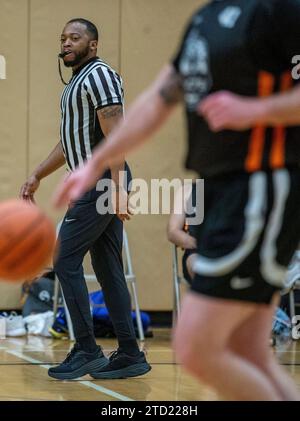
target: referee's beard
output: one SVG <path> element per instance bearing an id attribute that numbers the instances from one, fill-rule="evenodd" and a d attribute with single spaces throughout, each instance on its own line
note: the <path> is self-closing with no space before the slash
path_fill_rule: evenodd
<path id="1" fill-rule="evenodd" d="M 71 67 L 76 66 L 80 64 L 84 61 L 84 59 L 88 57 L 90 51 L 90 47 L 88 45 L 85 49 L 80 52 L 76 52 L 72 51 L 72 52 L 75 56 L 74 60 L 70 61 L 66 61 L 67 55 L 64 59 L 64 65 L 67 67 Z"/>

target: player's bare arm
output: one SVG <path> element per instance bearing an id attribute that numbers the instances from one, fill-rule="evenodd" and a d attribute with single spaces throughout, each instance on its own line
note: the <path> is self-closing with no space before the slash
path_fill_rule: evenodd
<path id="1" fill-rule="evenodd" d="M 116 161 L 120 161 L 121 157 L 148 139 L 157 131 L 170 115 L 182 97 L 181 85 L 175 71 L 171 65 L 167 65 L 162 70 L 152 85 L 140 95 L 130 108 L 125 119 L 113 132 L 109 138 L 95 153 L 93 159 L 101 165 L 102 162 L 111 162 L 112 157 Z M 136 117 L 143 114 L 143 119 Z"/>
<path id="2" fill-rule="evenodd" d="M 298 125 L 300 122 L 300 87 L 296 87 L 285 93 L 276 94 L 266 98 L 257 98 L 242 96 L 226 91 L 222 91 L 211 94 L 199 104 L 198 111 L 207 121 L 212 131 L 218 131 L 227 129 L 236 130 L 245 130 L 250 128 L 259 123 L 271 126 L 279 125 L 283 124 L 289 126 Z"/>
<path id="3" fill-rule="evenodd" d="M 274 125 L 282 124 L 291 126 L 295 125 L 299 125 L 300 121 L 300 86 L 298 86 L 285 93 L 278 94 L 268 98 L 261 100 L 262 106 L 262 117 L 266 123 Z"/>
<path id="4" fill-rule="evenodd" d="M 168 77 L 164 80 L 159 92 L 161 97 L 167 106 L 168 105 L 174 105 L 183 100 L 183 96 L 182 77 L 174 70 L 176 69 L 171 68 L 170 72 Z"/>

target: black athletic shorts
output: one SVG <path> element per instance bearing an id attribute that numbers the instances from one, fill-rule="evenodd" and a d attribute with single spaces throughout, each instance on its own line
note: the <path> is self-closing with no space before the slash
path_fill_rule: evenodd
<path id="1" fill-rule="evenodd" d="M 265 172 L 257 172 L 252 174 L 242 173 L 236 173 L 217 178 L 205 179 L 205 214 L 203 224 L 198 227 L 197 237 L 198 255 L 193 266 L 195 276 L 192 285 L 193 291 L 213 297 L 261 303 L 270 303 L 275 292 L 282 288 L 285 277 L 287 267 L 299 243 L 300 237 L 300 167 Z"/>

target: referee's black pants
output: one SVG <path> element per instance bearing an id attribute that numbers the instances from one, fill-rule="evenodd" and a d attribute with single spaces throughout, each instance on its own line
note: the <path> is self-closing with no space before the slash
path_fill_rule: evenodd
<path id="1" fill-rule="evenodd" d="M 130 297 L 123 271 L 122 256 L 123 230 L 123 224 L 116 215 L 107 214 L 103 215 L 97 214 L 96 203 L 99 193 L 94 189 L 87 193 L 70 208 L 65 215 L 59 234 L 59 255 L 55 264 L 55 270 L 60 282 L 73 325 L 76 340 L 94 335 L 93 330 L 93 323 L 90 309 L 88 291 L 84 277 L 84 273 L 82 264 L 84 257 L 89 250 L 92 264 L 96 277 L 102 288 L 106 304 L 119 342 L 136 339 L 131 313 L 131 304 Z"/>

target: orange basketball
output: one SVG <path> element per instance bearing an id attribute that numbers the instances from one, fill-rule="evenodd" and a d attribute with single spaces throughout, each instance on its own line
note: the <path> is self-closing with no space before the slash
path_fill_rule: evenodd
<path id="1" fill-rule="evenodd" d="M 52 263 L 52 259 L 55 247 L 56 235 L 54 226 L 50 219 L 36 206 L 21 200 L 13 199 L 0 203 L 0 280 L 15 281 L 28 280 L 33 278 L 48 265 Z"/>

